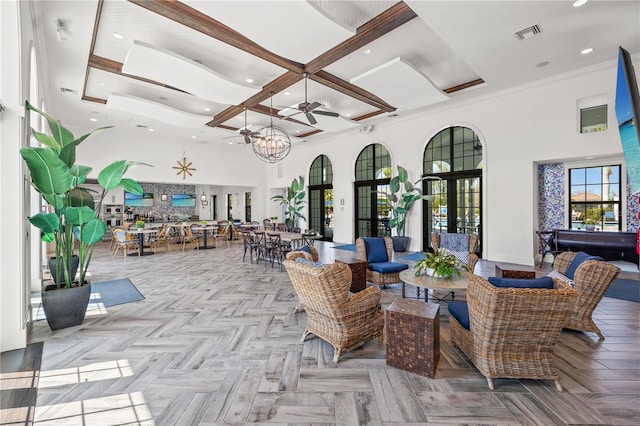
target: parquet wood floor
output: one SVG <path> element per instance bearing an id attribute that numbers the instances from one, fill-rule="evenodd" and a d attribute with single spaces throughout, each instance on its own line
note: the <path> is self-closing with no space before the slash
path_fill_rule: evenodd
<path id="1" fill-rule="evenodd" d="M 605 297 L 594 316 L 607 338 L 600 343 L 595 335 L 564 330 L 556 351 L 564 392 L 558 392 L 551 381 L 525 380 L 495 380 L 496 391 L 490 391 L 485 380 L 457 348 L 451 346 L 447 308 L 441 307 L 441 357 L 434 380 L 386 366 L 384 344 L 374 341 L 342 357 L 337 365 L 332 362 L 332 346 L 316 338 L 300 343 L 306 314 L 294 312 L 297 298 L 285 271 L 242 261 L 242 245 L 234 242 L 228 249 L 224 243 L 213 250 L 162 252 L 152 256 L 111 259 L 107 245 L 97 246 L 91 270 L 94 282 L 129 277 L 145 297 L 142 301 L 107 308 L 105 314 L 88 317 L 82 326 L 51 332 L 44 321 L 35 322 L 30 334 L 30 342 L 44 342 L 35 416 L 36 424 L 80 424 L 209 425 L 228 424 L 313 425 L 509 424 L 563 425 L 568 424 L 639 424 L 640 414 L 640 304 Z M 383 304 L 387 306 L 400 295 L 401 285 L 391 285 L 383 290 Z M 476 272 L 492 276 L 494 263 L 481 261 Z M 324 260 L 338 253 L 327 242 L 320 247 Z M 640 274 L 630 273 L 630 277 L 640 279 Z"/>

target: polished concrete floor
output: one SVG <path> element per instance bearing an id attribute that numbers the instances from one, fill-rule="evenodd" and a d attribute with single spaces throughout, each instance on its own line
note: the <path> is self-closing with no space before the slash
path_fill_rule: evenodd
<path id="1" fill-rule="evenodd" d="M 435 378 L 431 379 L 385 365 L 385 344 L 374 341 L 342 357 L 337 365 L 332 362 L 332 346 L 316 338 L 300 343 L 306 316 L 295 311 L 297 297 L 285 271 L 242 260 L 242 245 L 236 242 L 210 250 L 182 250 L 174 245 L 170 253 L 112 259 L 106 244 L 101 244 L 95 251 L 91 272 L 93 282 L 129 278 L 146 298 L 142 301 L 110 307 L 86 318 L 82 326 L 51 332 L 44 320 L 33 323 L 29 341 L 43 343 L 35 412 L 35 424 L 90 425 L 125 424 L 164 425 L 229 424 L 325 424 L 329 425 L 386 424 L 637 424 L 640 417 L 640 304 L 605 297 L 593 316 L 607 338 L 601 342 L 594 334 L 564 330 L 555 352 L 565 392 L 557 392 L 552 381 L 496 379 L 496 391 L 490 391 L 485 380 L 458 349 L 451 346 L 446 305 L 440 306 L 441 354 Z M 355 253 L 330 248 L 330 243 L 318 243 L 324 261 L 351 256 Z M 391 285 L 382 290 L 384 307 L 400 296 L 400 285 Z M 495 264 L 480 260 L 475 273 L 493 275 Z M 628 272 L 624 276 L 640 280 L 640 273 Z M 9 421 L 10 410 L 3 409 L 3 421 Z"/>

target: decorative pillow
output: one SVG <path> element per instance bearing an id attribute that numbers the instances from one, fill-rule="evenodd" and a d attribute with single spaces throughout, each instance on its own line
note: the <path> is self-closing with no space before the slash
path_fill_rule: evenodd
<path id="1" fill-rule="evenodd" d="M 468 263 L 469 254 L 468 250 L 466 251 L 450 251 L 450 253 L 458 259 L 462 264 L 467 265 Z"/>
<path id="2" fill-rule="evenodd" d="M 440 233 L 440 247 L 446 248 L 451 252 L 462 252 L 466 251 L 468 254 L 469 246 L 469 234 L 449 233 Z"/>
<path id="3" fill-rule="evenodd" d="M 383 238 L 377 238 L 363 238 L 365 244 L 367 255 L 367 263 L 388 262 L 387 252 L 385 242 Z"/>
<path id="4" fill-rule="evenodd" d="M 588 260 L 596 260 L 603 261 L 603 258 L 599 256 L 593 256 L 581 251 L 577 252 L 572 262 L 569 266 L 567 270 L 564 275 L 573 281 L 576 270 L 580 265 L 580 264 Z"/>
<path id="5" fill-rule="evenodd" d="M 299 263 L 300 263 L 319 268 L 326 266 L 327 265 L 318 262 L 314 262 L 306 259 L 302 257 L 298 257 L 294 260 Z"/>
<path id="6" fill-rule="evenodd" d="M 488 280 L 490 283 L 497 287 L 510 288 L 528 288 L 549 289 L 553 289 L 553 281 L 551 277 L 546 276 L 535 279 L 521 279 L 505 278 L 489 277 Z"/>
<path id="7" fill-rule="evenodd" d="M 548 276 L 548 277 L 560 279 L 562 281 L 572 286 L 574 286 L 574 281 L 566 276 L 555 270 L 546 275 Z"/>
<path id="8" fill-rule="evenodd" d="M 311 254 L 311 251 L 308 245 L 305 245 L 303 246 L 298 249 L 299 251 L 303 251 L 307 253 Z"/>
<path id="9" fill-rule="evenodd" d="M 450 315 L 454 317 L 465 329 L 470 330 L 470 322 L 468 306 L 467 302 L 459 301 L 452 301 L 448 303 L 448 308 Z"/>

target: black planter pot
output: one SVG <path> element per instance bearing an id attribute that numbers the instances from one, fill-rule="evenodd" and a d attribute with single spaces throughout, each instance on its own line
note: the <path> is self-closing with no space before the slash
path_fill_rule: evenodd
<path id="1" fill-rule="evenodd" d="M 55 285 L 47 286 L 42 293 L 42 303 L 48 324 L 51 330 L 56 330 L 70 327 L 80 325 L 84 320 L 91 293 L 91 283 L 85 280 L 85 285 L 80 287 L 64 288 L 57 289 Z"/>
<path id="2" fill-rule="evenodd" d="M 57 266 L 57 260 L 56 256 L 49 259 L 49 268 L 52 278 L 56 284 L 61 283 L 65 283 L 64 273 L 60 278 L 60 282 L 58 281 L 56 264 Z M 75 279 L 77 272 L 79 264 L 79 257 L 75 254 L 72 259 L 72 269 L 71 273 L 72 277 L 72 280 Z"/>
<path id="3" fill-rule="evenodd" d="M 410 238 L 405 236 L 393 236 L 392 239 L 393 244 L 393 248 L 395 252 L 406 252 L 409 244 Z"/>

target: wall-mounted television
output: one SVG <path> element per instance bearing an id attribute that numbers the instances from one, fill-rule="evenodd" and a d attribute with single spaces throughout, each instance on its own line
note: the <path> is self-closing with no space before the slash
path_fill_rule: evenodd
<path id="1" fill-rule="evenodd" d="M 171 205 L 174 207 L 194 207 L 196 204 L 196 194 L 172 194 L 171 199 L 172 197 Z"/>
<path id="2" fill-rule="evenodd" d="M 623 48 L 619 46 L 618 66 L 616 92 L 615 109 L 622 146 L 623 151 L 632 194 L 640 193 L 640 129 L 638 121 L 640 118 L 640 96 L 633 66 L 629 52 Z"/>
<path id="3" fill-rule="evenodd" d="M 136 194 L 125 191 L 125 206 L 140 207 L 153 207 L 153 200 L 154 196 L 153 193 L 144 193 L 141 195 Z"/>

